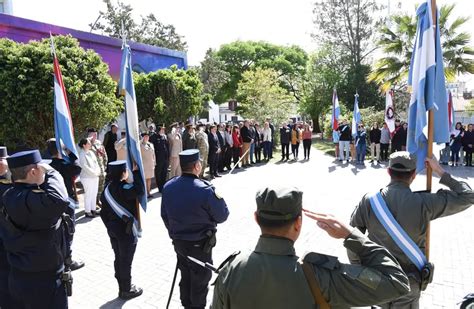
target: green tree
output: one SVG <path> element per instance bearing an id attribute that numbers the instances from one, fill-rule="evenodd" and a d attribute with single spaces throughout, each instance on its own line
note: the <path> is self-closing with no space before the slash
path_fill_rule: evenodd
<path id="1" fill-rule="evenodd" d="M 380 37 L 378 44 L 386 55 L 375 63 L 369 76 L 369 81 L 375 81 L 384 91 L 393 87 L 399 89 L 406 86 L 416 32 L 417 25 L 416 16 L 409 14 L 398 15 L 392 16 L 392 26 L 384 25 L 380 28 Z M 469 46 L 471 38 L 469 33 L 460 30 L 470 18 L 468 17 L 456 17 L 452 15 L 455 4 L 441 6 L 440 13 L 439 23 L 445 70 L 445 76 L 448 81 L 453 81 L 457 74 L 474 73 L 474 48 Z"/>
<path id="2" fill-rule="evenodd" d="M 299 107 L 301 112 L 310 116 L 313 121 L 313 129 L 316 133 L 321 131 L 320 124 L 320 116 L 325 114 L 332 105 L 332 98 L 333 88 L 338 86 L 343 78 L 342 72 L 339 71 L 333 56 L 334 51 L 329 44 L 325 46 L 312 55 L 310 55 L 306 71 L 305 80 L 303 90 L 303 98 Z"/>
<path id="3" fill-rule="evenodd" d="M 255 70 L 249 70 L 243 73 L 242 78 L 238 85 L 237 93 L 237 97 L 239 104 L 237 108 L 237 112 L 244 117 L 254 119 L 258 121 L 263 121 L 269 116 L 277 125 L 288 119 L 292 109 L 294 101 L 293 97 L 289 95 L 287 90 L 279 86 L 279 77 L 277 72 L 271 69 L 256 68 Z"/>
<path id="4" fill-rule="evenodd" d="M 353 0 L 349 1 L 345 0 L 319 0 L 314 5 L 313 14 L 316 31 L 312 36 L 319 42 L 333 46 L 337 49 L 343 59 L 341 63 L 346 63 L 352 68 L 356 68 L 363 64 L 374 49 L 372 43 L 373 31 L 375 22 L 374 17 L 380 9 L 375 0 Z"/>
<path id="5" fill-rule="evenodd" d="M 187 50 L 187 44 L 183 36 L 179 35 L 173 25 L 162 23 L 151 13 L 144 17 L 142 15 L 140 25 L 135 22 L 132 15 L 133 9 L 131 5 L 127 5 L 120 1 L 117 1 L 117 6 L 113 5 L 111 0 L 103 0 L 107 7 L 107 11 L 101 11 L 98 19 L 94 24 L 89 24 L 91 31 L 98 30 L 107 35 L 112 37 L 121 38 L 122 21 L 127 34 L 127 38 L 133 41 L 181 51 Z"/>
<path id="6" fill-rule="evenodd" d="M 224 102 L 230 99 L 235 99 L 238 85 L 242 78 L 243 73 L 250 69 L 261 68 L 268 69 L 272 69 L 277 72 L 279 78 L 278 83 L 287 90 L 299 101 L 301 89 L 300 85 L 305 72 L 306 63 L 308 58 L 306 52 L 298 46 L 281 46 L 262 41 L 258 42 L 252 41 L 238 41 L 222 45 L 216 54 L 224 64 L 224 70 L 230 74 L 230 78 L 221 88 L 216 97 L 217 102 Z"/>
<path id="7" fill-rule="evenodd" d="M 225 64 L 222 60 L 217 57 L 216 52 L 212 49 L 208 49 L 204 59 L 200 65 L 197 69 L 204 87 L 204 93 L 209 95 L 211 100 L 215 100 L 218 93 L 224 84 L 229 81 L 230 76 L 229 72 L 225 71 Z"/>
<path id="8" fill-rule="evenodd" d="M 349 69 L 344 76 L 344 79 L 339 88 L 339 97 L 343 103 L 350 109 L 353 110 L 354 96 L 356 92 L 359 94 L 359 107 L 362 108 L 373 106 L 378 110 L 384 109 L 385 103 L 384 98 L 380 92 L 375 82 L 368 82 L 367 78 L 370 73 L 370 65 L 361 64 L 359 66 Z"/>
<path id="9" fill-rule="evenodd" d="M 36 147 L 42 147 L 48 138 L 54 137 L 53 82 L 53 60 L 50 47 L 50 40 L 32 41 L 27 44 L 17 43 L 7 39 L 0 39 L 0 90 L 0 141 L 13 149 L 21 146 Z M 123 108 L 123 103 L 116 98 L 116 84 L 108 73 L 108 66 L 102 61 L 100 56 L 92 50 L 85 50 L 80 47 L 78 41 L 70 36 L 56 36 L 54 40 L 58 59 L 62 71 L 75 131 L 76 138 L 89 126 L 102 127 L 117 117 Z"/>
<path id="10" fill-rule="evenodd" d="M 137 107 L 140 120 L 147 120 L 151 119 L 157 122 L 162 122 L 169 123 L 175 121 L 183 121 L 192 116 L 197 116 L 200 112 L 204 101 L 203 92 L 203 85 L 196 71 L 179 69 L 174 65 L 169 69 L 159 70 L 155 72 L 135 74 L 134 78 L 137 101 Z"/>

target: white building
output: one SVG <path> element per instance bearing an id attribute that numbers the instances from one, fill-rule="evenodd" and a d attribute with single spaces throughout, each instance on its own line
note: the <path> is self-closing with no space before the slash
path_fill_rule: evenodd
<path id="1" fill-rule="evenodd" d="M 9 15 L 13 15 L 13 11 L 12 0 L 0 0 L 0 13 L 9 14 Z"/>

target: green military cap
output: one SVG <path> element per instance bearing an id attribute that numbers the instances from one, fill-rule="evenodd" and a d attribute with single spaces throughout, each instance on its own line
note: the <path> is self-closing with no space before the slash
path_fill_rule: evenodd
<path id="1" fill-rule="evenodd" d="M 257 215 L 262 218 L 269 220 L 290 220 L 295 218 L 301 214 L 302 210 L 302 196 L 303 192 L 294 187 L 278 187 L 276 188 L 266 188 L 258 191 L 256 195 L 257 211 Z"/>
<path id="2" fill-rule="evenodd" d="M 389 167 L 391 170 L 403 172 L 408 172 L 416 169 L 416 164 L 417 160 L 415 155 L 410 153 L 406 151 L 399 151 L 390 155 L 389 160 Z"/>

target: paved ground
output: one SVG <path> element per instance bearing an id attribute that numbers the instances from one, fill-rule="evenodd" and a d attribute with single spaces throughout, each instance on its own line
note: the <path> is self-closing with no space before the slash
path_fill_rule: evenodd
<path id="1" fill-rule="evenodd" d="M 225 176 L 214 181 L 219 194 L 226 199 L 231 213 L 228 221 L 218 227 L 218 242 L 214 252 L 215 264 L 219 264 L 226 256 L 237 250 L 252 250 L 260 233 L 252 218 L 255 207 L 254 196 L 258 188 L 274 184 L 296 186 L 304 191 L 304 207 L 323 212 L 328 212 L 348 220 L 354 207 L 364 193 L 375 191 L 388 182 L 388 176 L 383 166 L 357 168 L 351 164 L 340 165 L 334 164 L 333 159 L 313 149 L 312 159 L 306 162 L 300 161 L 292 163 L 272 163 Z M 77 227 L 74 248 L 74 256 L 86 261 L 86 267 L 74 273 L 74 294 L 70 299 L 70 308 L 165 308 L 176 262 L 171 243 L 160 217 L 161 198 L 157 197 L 149 204 L 147 213 L 142 215 L 144 235 L 139 241 L 133 265 L 133 283 L 144 288 L 144 294 L 139 298 L 125 302 L 117 298 L 118 288 L 113 273 L 113 254 L 105 228 L 100 219 L 80 219 Z M 466 294 L 474 291 L 474 239 L 472 225 L 474 221 L 474 208 L 458 215 L 437 220 L 432 225 L 431 259 L 436 265 L 435 281 L 423 295 L 421 308 L 457 308 L 456 304 Z M 339 256 L 342 261 L 348 261 L 341 241 L 332 239 L 308 220 L 305 220 L 301 236 L 295 246 L 300 256 L 309 250 Z M 452 174 L 474 185 L 474 168 L 448 168 Z M 175 290 L 170 308 L 180 308 L 178 288 Z M 420 190 L 424 188 L 425 176 L 419 176 L 413 188 Z M 434 179 L 434 190 L 439 189 L 438 179 Z M 208 298 L 212 298 L 212 290 Z"/>

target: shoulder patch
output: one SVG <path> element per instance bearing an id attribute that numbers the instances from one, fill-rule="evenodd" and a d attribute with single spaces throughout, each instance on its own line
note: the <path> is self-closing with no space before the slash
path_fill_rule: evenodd
<path id="1" fill-rule="evenodd" d="M 125 190 L 129 190 L 129 189 L 133 188 L 133 184 L 126 183 L 128 184 L 124 184 L 123 187 Z"/>
<path id="2" fill-rule="evenodd" d="M 340 262 L 339 262 L 337 257 L 333 256 L 326 255 L 318 253 L 310 252 L 305 255 L 303 259 L 304 262 L 307 262 L 317 266 L 331 270 L 339 268 Z"/>

